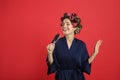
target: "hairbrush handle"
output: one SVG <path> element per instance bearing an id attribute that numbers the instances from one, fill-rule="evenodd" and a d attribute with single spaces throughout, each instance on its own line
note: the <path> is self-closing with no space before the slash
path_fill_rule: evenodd
<path id="1" fill-rule="evenodd" d="M 60 34 L 56 34 L 54 38 L 51 43 L 56 43 L 60 38 Z"/>

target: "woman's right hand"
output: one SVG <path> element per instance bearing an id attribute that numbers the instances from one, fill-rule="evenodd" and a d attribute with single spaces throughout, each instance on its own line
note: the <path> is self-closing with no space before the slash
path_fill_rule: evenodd
<path id="1" fill-rule="evenodd" d="M 49 54 L 52 54 L 53 53 L 55 46 L 55 44 L 54 43 L 50 43 L 49 45 L 48 43 L 47 50 Z"/>

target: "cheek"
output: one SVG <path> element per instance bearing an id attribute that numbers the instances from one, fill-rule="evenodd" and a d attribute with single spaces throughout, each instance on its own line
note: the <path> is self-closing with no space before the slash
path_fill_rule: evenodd
<path id="1" fill-rule="evenodd" d="M 74 26 L 72 26 L 68 28 L 72 31 L 76 30 L 72 27 Z"/>
<path id="2" fill-rule="evenodd" d="M 67 27 L 70 29 L 73 29 L 73 26 L 71 25 Z"/>

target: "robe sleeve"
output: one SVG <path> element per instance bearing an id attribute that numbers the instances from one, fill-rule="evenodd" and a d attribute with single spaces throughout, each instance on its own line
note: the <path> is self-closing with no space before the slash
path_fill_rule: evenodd
<path id="1" fill-rule="evenodd" d="M 89 65 L 89 60 L 88 62 L 89 57 L 87 49 L 85 43 L 83 43 L 81 49 L 81 68 L 82 72 L 84 72 L 88 74 L 90 74 L 91 70 L 91 62 Z"/>
<path id="2" fill-rule="evenodd" d="M 53 61 L 52 65 L 49 65 L 48 58 L 47 56 L 46 61 L 48 69 L 47 72 L 48 75 L 54 73 L 55 72 L 57 68 L 55 55 L 56 51 L 56 47 L 53 52 Z"/>

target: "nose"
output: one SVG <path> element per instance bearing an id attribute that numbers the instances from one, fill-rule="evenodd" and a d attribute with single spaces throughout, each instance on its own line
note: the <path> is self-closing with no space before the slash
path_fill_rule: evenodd
<path id="1" fill-rule="evenodd" d="M 61 28 L 66 28 L 66 24 L 65 24 L 61 26 L 63 27 Z"/>

